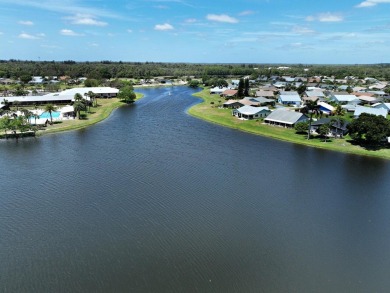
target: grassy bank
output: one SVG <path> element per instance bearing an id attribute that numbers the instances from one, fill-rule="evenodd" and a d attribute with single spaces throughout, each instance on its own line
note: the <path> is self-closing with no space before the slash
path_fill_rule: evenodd
<path id="1" fill-rule="evenodd" d="M 36 135 L 42 135 L 51 133 L 55 133 L 65 131 L 80 129 L 93 125 L 107 118 L 116 108 L 127 105 L 116 98 L 110 99 L 98 99 L 98 107 L 90 107 L 90 113 L 86 113 L 85 117 L 82 119 L 78 119 L 64 120 L 59 123 L 56 123 L 47 127 L 43 130 L 38 131 Z M 137 96 L 136 101 L 144 96 L 139 93 L 136 93 Z"/>
<path id="2" fill-rule="evenodd" d="M 325 142 L 318 138 L 306 139 L 306 135 L 302 135 L 296 134 L 294 130 L 275 126 L 266 125 L 260 120 L 249 120 L 251 121 L 240 120 L 233 116 L 232 115 L 232 109 L 222 109 L 218 107 L 225 100 L 217 95 L 210 95 L 208 89 L 204 89 L 204 90 L 193 95 L 203 99 L 203 102 L 194 106 L 189 109 L 188 113 L 193 116 L 213 123 L 247 132 L 254 134 L 299 144 L 314 147 L 330 150 L 360 155 L 377 157 L 386 159 L 390 159 L 390 149 L 370 150 L 351 144 L 348 136 L 344 139 L 335 139 Z"/>

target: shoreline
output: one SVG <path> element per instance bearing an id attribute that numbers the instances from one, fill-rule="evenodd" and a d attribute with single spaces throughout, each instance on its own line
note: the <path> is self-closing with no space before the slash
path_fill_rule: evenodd
<path id="1" fill-rule="evenodd" d="M 346 139 L 332 139 L 326 142 L 323 142 L 318 139 L 314 138 L 307 140 L 305 135 L 296 134 L 294 129 L 289 129 L 275 126 L 271 126 L 255 120 L 240 120 L 231 115 L 231 109 L 222 109 L 217 106 L 225 100 L 222 97 L 210 95 L 204 87 L 203 90 L 192 95 L 199 98 L 203 101 L 193 106 L 187 110 L 188 114 L 199 119 L 233 129 L 246 132 L 252 134 L 279 140 L 291 143 L 294 143 L 310 147 L 362 156 L 390 160 L 390 149 L 371 150 L 367 150 L 359 146 L 353 145 Z"/>
<path id="2" fill-rule="evenodd" d="M 37 131 L 36 137 L 38 137 L 49 134 L 53 134 L 63 132 L 76 130 L 83 129 L 103 121 L 109 117 L 113 111 L 120 107 L 128 105 L 128 104 L 122 102 L 116 98 L 109 99 L 99 99 L 99 106 L 95 108 L 91 107 L 90 111 L 93 112 L 88 114 L 88 119 L 82 119 L 62 120 L 61 123 L 51 125 L 46 129 Z M 140 93 L 136 93 L 137 98 L 133 101 L 135 102 L 143 97 L 144 95 Z"/>

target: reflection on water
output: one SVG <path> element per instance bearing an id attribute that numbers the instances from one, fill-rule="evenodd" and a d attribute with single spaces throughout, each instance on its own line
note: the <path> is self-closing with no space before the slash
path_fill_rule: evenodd
<path id="1" fill-rule="evenodd" d="M 385 292 L 390 285 L 387 275 L 390 262 L 389 190 L 390 165 L 387 161 L 320 150 L 268 139 L 206 123 L 187 115 L 185 109 L 200 100 L 190 96 L 194 91 L 184 87 L 142 89 L 146 97 L 135 104 L 118 109 L 107 120 L 88 129 L 31 139 L 0 141 L 1 188 L 0 203 L 0 292 Z"/>

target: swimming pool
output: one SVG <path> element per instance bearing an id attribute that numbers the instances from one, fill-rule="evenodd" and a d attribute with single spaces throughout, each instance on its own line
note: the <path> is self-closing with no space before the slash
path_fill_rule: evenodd
<path id="1" fill-rule="evenodd" d="M 50 119 L 50 115 L 49 112 L 43 112 L 39 117 L 39 118 L 43 118 Z M 53 118 L 58 118 L 60 117 L 60 113 L 62 112 L 53 111 L 52 114 L 52 118 L 55 119 Z"/>

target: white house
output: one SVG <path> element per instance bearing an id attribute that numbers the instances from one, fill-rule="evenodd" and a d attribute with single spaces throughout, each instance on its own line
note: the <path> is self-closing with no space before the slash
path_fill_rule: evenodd
<path id="1" fill-rule="evenodd" d="M 376 109 L 381 108 L 386 109 L 388 112 L 389 114 L 390 110 L 390 103 L 378 103 L 371 106 L 374 108 L 378 108 Z M 1 109 L 1 105 L 0 107 Z"/>
<path id="2" fill-rule="evenodd" d="M 280 94 L 278 98 L 278 103 L 280 103 L 286 105 L 291 105 L 300 106 L 302 102 L 300 96 L 297 94 Z"/>
<path id="3" fill-rule="evenodd" d="M 345 95 L 333 94 L 332 96 L 331 94 L 330 100 L 333 101 L 337 102 L 341 104 L 357 104 L 361 101 L 354 95 Z"/>
<path id="4" fill-rule="evenodd" d="M 286 127 L 294 127 L 295 124 L 299 122 L 303 122 L 308 120 L 309 119 L 305 114 L 298 112 L 292 111 L 285 109 L 279 109 L 275 110 L 264 119 L 264 122 L 269 124 L 272 125 L 276 125 Z"/>
<path id="5" fill-rule="evenodd" d="M 386 109 L 382 108 L 375 108 L 360 106 L 356 106 L 354 113 L 354 118 L 358 118 L 362 113 L 372 114 L 378 116 L 383 116 L 385 119 L 386 117 L 388 112 Z"/>
<path id="6" fill-rule="evenodd" d="M 269 107 L 255 107 L 246 105 L 244 106 L 233 110 L 232 113 L 235 116 L 243 119 L 248 120 L 267 117 L 271 112 L 268 108 Z"/>

